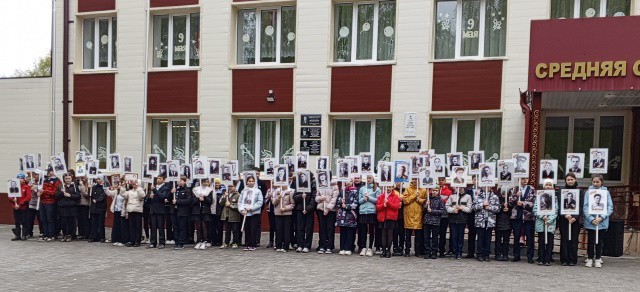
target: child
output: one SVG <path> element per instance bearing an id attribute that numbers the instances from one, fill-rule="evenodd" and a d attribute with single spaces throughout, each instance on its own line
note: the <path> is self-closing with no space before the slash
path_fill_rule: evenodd
<path id="1" fill-rule="evenodd" d="M 499 199 L 492 190 L 486 191 L 483 189 L 478 189 L 477 193 L 473 201 L 473 208 L 475 211 L 475 225 L 478 235 L 477 240 L 478 244 L 477 259 L 479 261 L 490 261 L 490 251 L 492 230 L 496 224 L 496 213 L 500 210 Z"/>
<path id="2" fill-rule="evenodd" d="M 47 175 L 44 179 L 43 188 L 38 191 L 38 196 L 40 196 L 40 205 L 38 218 L 41 230 L 43 233 L 43 237 L 38 240 L 50 242 L 53 241 L 56 234 L 56 215 L 56 204 L 55 195 L 57 192 L 61 183 L 59 179 L 54 174 L 53 170 L 50 166 L 47 170 Z"/>
<path id="3" fill-rule="evenodd" d="M 203 179 L 198 187 L 193 189 L 192 206 L 192 219 L 196 226 L 198 238 L 197 239 L 197 243 L 193 248 L 202 250 L 207 249 L 206 243 L 208 226 L 212 222 L 213 218 L 211 211 L 211 206 L 213 198 L 213 191 L 209 186 L 209 179 Z"/>
<path id="4" fill-rule="evenodd" d="M 149 216 L 151 227 L 151 231 L 148 248 L 155 248 L 156 246 L 160 249 L 164 249 L 165 245 L 164 218 L 166 212 L 165 201 L 169 196 L 171 189 L 170 185 L 165 183 L 165 179 L 164 175 L 161 175 L 156 178 L 156 185 L 151 185 L 150 190 L 151 192 L 147 198 L 145 205 L 149 205 Z"/>
<path id="5" fill-rule="evenodd" d="M 602 244 L 605 239 L 604 237 L 608 228 L 610 215 L 613 213 L 613 204 L 611 196 L 607 188 L 603 186 L 603 176 L 600 174 L 594 174 L 592 177 L 592 184 L 589 188 L 589 190 L 602 190 L 607 192 L 607 198 L 606 215 L 594 215 L 589 212 L 590 198 L 587 190 L 587 195 L 584 196 L 585 199 L 583 203 L 584 221 L 584 226 L 588 233 L 588 246 L 587 250 L 588 254 L 588 258 L 585 266 L 589 267 L 593 267 L 594 263 L 596 268 L 602 268 L 602 262 L 601 258 L 602 248 Z M 596 226 L 598 226 L 598 241 L 596 244 Z"/>
<path id="6" fill-rule="evenodd" d="M 238 202 L 238 208 L 244 217 L 245 245 L 244 251 L 254 251 L 257 246 L 256 238 L 257 239 L 256 233 L 259 232 L 258 219 L 261 214 L 261 208 L 263 204 L 263 197 L 262 192 L 256 185 L 255 177 L 250 177 L 246 179 L 247 183 L 247 187 L 243 189 Z"/>
<path id="7" fill-rule="evenodd" d="M 335 211 L 336 201 L 339 191 L 337 181 L 333 180 L 330 184 L 330 190 L 318 190 L 315 198 L 317 205 L 317 209 L 316 213 L 318 218 L 319 226 L 319 239 L 318 254 L 331 254 L 335 246 L 335 231 L 336 213 Z"/>
<path id="8" fill-rule="evenodd" d="M 125 243 L 127 247 L 139 247 L 141 243 L 142 231 L 142 224 L 143 208 L 145 193 L 143 189 L 139 185 L 140 181 L 127 182 L 127 191 L 123 195 L 126 201 L 126 205 L 125 209 L 128 215 L 129 231 L 129 242 Z"/>
<path id="9" fill-rule="evenodd" d="M 535 225 L 535 229 L 538 234 L 538 240 L 539 260 L 538 265 L 550 266 L 551 256 L 554 244 L 553 235 L 555 228 L 558 210 L 553 210 L 555 213 L 551 215 L 542 215 L 538 214 L 538 200 L 535 200 L 533 209 L 533 213 L 536 218 Z M 544 179 L 544 190 L 554 190 L 553 180 L 549 179 Z"/>
<path id="10" fill-rule="evenodd" d="M 296 190 L 294 194 L 295 205 L 296 227 L 297 247 L 296 252 L 308 253 L 311 248 L 313 238 L 314 214 L 316 202 L 315 200 L 316 190 L 315 182 L 313 174 L 310 174 L 310 188 L 311 192 L 300 192 Z M 290 184 L 292 189 L 295 187 L 297 178 Z"/>
<path id="11" fill-rule="evenodd" d="M 396 226 L 396 222 L 398 219 L 398 212 L 402 204 L 397 192 L 394 190 L 393 186 L 387 186 L 385 192 L 379 196 L 376 203 L 377 219 L 379 223 L 379 227 L 381 230 L 381 238 L 382 252 L 380 257 L 389 258 L 391 257 L 391 247 L 393 236 L 393 231 Z"/>
<path id="12" fill-rule="evenodd" d="M 174 228 L 175 234 L 175 245 L 174 249 L 178 250 L 180 249 L 184 249 L 184 245 L 187 244 L 187 234 L 189 217 L 192 211 L 192 197 L 191 192 L 186 185 L 187 176 L 182 176 L 177 183 L 172 204 L 178 207 L 174 210 L 177 220 L 177 224 Z"/>
<path id="13" fill-rule="evenodd" d="M 62 177 L 64 182 L 60 189 L 56 195 L 56 198 L 58 206 L 58 214 L 60 218 L 62 233 L 63 231 L 63 238 L 60 242 L 70 242 L 72 234 L 74 233 L 77 208 L 77 204 L 80 198 L 80 194 L 77 190 L 76 186 L 73 182 L 71 175 L 66 174 Z"/>
<path id="14" fill-rule="evenodd" d="M 558 222 L 561 235 L 560 257 L 562 266 L 574 266 L 577 264 L 579 237 L 580 230 L 583 223 L 583 208 L 576 206 L 575 201 L 578 198 L 574 198 L 573 205 L 572 207 L 579 209 L 579 215 L 563 215 L 558 217 Z M 565 177 L 565 189 L 578 189 L 578 183 L 574 173 L 568 173 Z M 579 201 L 584 203 L 584 192 L 579 192 Z M 558 202 L 561 204 L 566 204 L 559 199 L 558 197 Z M 569 225 L 571 229 L 569 233 Z"/>
<path id="15" fill-rule="evenodd" d="M 520 178 L 520 185 L 511 189 L 509 199 L 509 205 L 512 209 L 511 214 L 511 221 L 513 229 L 514 244 L 513 245 L 513 257 L 512 262 L 517 262 L 521 261 L 520 254 L 521 245 L 520 241 L 520 237 L 524 229 L 524 233 L 526 237 L 527 253 L 527 259 L 529 264 L 533 264 L 534 248 L 535 219 L 532 212 L 534 203 L 536 196 L 536 190 L 532 187 L 528 185 L 530 179 L 526 178 Z"/>
<path id="16" fill-rule="evenodd" d="M 91 189 L 89 194 L 91 201 L 90 209 L 91 225 L 91 229 L 89 243 L 101 241 L 100 242 L 105 243 L 105 217 L 107 206 L 107 196 L 103 188 L 103 176 L 99 175 L 95 180 L 95 184 Z"/>
<path id="17" fill-rule="evenodd" d="M 415 232 L 415 256 L 418 257 L 422 256 L 424 243 L 423 242 L 424 236 L 422 233 L 422 213 L 423 205 L 427 198 L 426 189 L 419 189 L 418 186 L 417 178 L 413 178 L 409 186 L 405 191 L 403 197 L 404 211 L 405 243 L 405 250 L 404 257 L 410 257 L 411 241 L 412 234 Z"/>
<path id="18" fill-rule="evenodd" d="M 392 256 L 402 256 L 403 254 L 404 242 L 405 236 L 404 219 L 404 215 L 403 206 L 401 203 L 401 207 L 398 211 L 398 220 L 396 221 L 396 225 L 393 232 L 393 251 Z M 397 182 L 394 187 L 394 191 L 396 191 L 402 204 L 404 190 L 402 189 L 403 183 Z"/>
<path id="19" fill-rule="evenodd" d="M 360 256 L 373 256 L 372 248 L 375 237 L 377 222 L 376 207 L 377 198 L 381 192 L 374 181 L 373 176 L 369 175 L 367 178 L 367 184 L 363 187 L 359 189 L 359 205 L 358 228 L 358 245 L 360 252 Z M 369 241 L 368 248 L 366 247 L 367 233 L 367 229 L 369 232 Z M 377 246 L 378 250 L 381 247 Z"/>
<path id="20" fill-rule="evenodd" d="M 356 187 L 354 187 L 353 180 L 350 180 L 346 185 L 342 192 L 338 195 L 337 202 L 339 208 L 337 211 L 337 219 L 336 226 L 340 227 L 340 255 L 346 255 L 350 256 L 352 253 L 357 223 L 358 195 L 358 191 Z"/>
<path id="21" fill-rule="evenodd" d="M 275 190 L 274 194 L 271 199 L 273 210 L 275 217 L 276 232 L 275 241 L 275 247 L 277 252 L 285 252 L 289 251 L 291 227 L 291 219 L 295 205 L 293 197 L 294 191 L 285 186 Z"/>
<path id="22" fill-rule="evenodd" d="M 467 220 L 467 214 L 471 212 L 472 201 L 471 196 L 466 193 L 465 192 L 464 188 L 458 188 L 456 194 L 452 194 L 449 198 L 446 204 L 446 209 L 449 214 L 449 221 L 451 228 L 451 233 L 453 249 L 452 258 L 459 260 L 462 259 L 462 253 L 464 241 L 464 231 Z"/>
<path id="23" fill-rule="evenodd" d="M 21 197 L 15 198 L 9 198 L 12 204 L 14 217 L 15 227 L 13 230 L 15 236 L 11 241 L 23 240 L 27 240 L 28 231 L 27 222 L 29 203 L 31 199 L 31 188 L 26 181 L 26 177 L 24 174 L 20 174 L 16 177 L 20 180 L 20 185 Z"/>
<path id="24" fill-rule="evenodd" d="M 239 230 L 240 228 L 239 223 L 241 220 L 241 215 L 238 210 L 238 206 L 239 194 L 236 190 L 235 184 L 232 181 L 228 186 L 228 187 L 221 199 L 220 204 L 224 206 L 221 213 L 220 221 L 226 221 L 227 228 L 226 228 L 224 244 L 219 247 L 222 248 L 228 248 L 231 242 L 231 248 L 236 249 L 238 245 L 239 235 Z M 232 232 L 233 234 L 233 241 L 230 241 Z"/>
<path id="25" fill-rule="evenodd" d="M 423 258 L 426 259 L 437 259 L 439 248 L 439 242 L 438 240 L 441 217 L 445 212 L 445 206 L 440 195 L 440 187 L 437 186 L 432 190 L 429 198 L 424 205 L 423 214 L 423 222 L 424 248 L 425 252 Z"/>
<path id="26" fill-rule="evenodd" d="M 511 215 L 508 203 L 508 190 L 501 190 L 502 195 L 500 198 L 500 211 L 496 214 L 495 239 L 495 259 L 498 261 L 508 261 L 509 246 L 509 242 L 511 233 L 511 226 L 510 215 Z"/>

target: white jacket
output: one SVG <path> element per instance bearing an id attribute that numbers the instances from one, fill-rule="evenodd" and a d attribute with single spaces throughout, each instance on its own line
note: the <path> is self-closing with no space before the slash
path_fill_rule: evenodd
<path id="1" fill-rule="evenodd" d="M 139 187 L 136 189 L 128 190 L 122 194 L 126 201 L 126 212 L 135 212 L 142 213 L 143 209 L 145 194 L 144 190 Z"/>

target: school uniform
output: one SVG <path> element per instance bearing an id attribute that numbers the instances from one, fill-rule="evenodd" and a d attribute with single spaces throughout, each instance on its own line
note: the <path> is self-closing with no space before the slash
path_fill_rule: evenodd
<path id="1" fill-rule="evenodd" d="M 75 184 L 73 183 L 67 185 L 63 184 L 62 188 L 57 192 L 56 197 L 58 208 L 58 214 L 60 218 L 62 232 L 65 237 L 73 235 L 75 227 L 75 223 L 77 212 L 77 204 L 80 198 L 80 195 Z M 69 197 L 64 196 L 65 192 L 71 195 Z"/>
<path id="2" fill-rule="evenodd" d="M 312 245 L 313 237 L 314 216 L 314 212 L 316 209 L 316 200 L 315 202 L 316 188 L 315 181 L 312 174 L 311 177 L 311 192 L 307 192 L 305 193 L 296 191 L 293 195 L 293 198 L 295 202 L 295 207 L 294 211 L 296 218 L 296 240 L 298 248 L 306 248 L 310 250 Z M 291 189 L 295 189 L 296 183 L 296 179 L 294 179 L 290 186 Z M 306 193 L 306 198 L 301 197 Z M 306 210 L 306 213 L 302 212 Z"/>
<path id="3" fill-rule="evenodd" d="M 558 210 L 554 210 L 554 214 L 550 215 L 545 215 L 538 214 L 538 202 L 537 200 L 534 202 L 533 213 L 535 217 L 535 230 L 538 235 L 538 261 L 542 264 L 548 265 L 550 263 L 553 250 L 554 242 L 553 232 L 555 231 L 556 226 L 556 222 L 558 214 Z M 543 219 L 546 216 L 548 221 L 546 223 Z M 548 227 L 546 224 L 548 222 Z"/>
<path id="4" fill-rule="evenodd" d="M 78 234 L 80 239 L 84 239 L 89 238 L 90 232 L 90 220 L 89 215 L 90 199 L 87 187 L 81 184 L 77 186 L 78 193 L 80 194 L 80 198 L 78 202 L 77 211 L 77 217 L 76 215 Z"/>
<path id="5" fill-rule="evenodd" d="M 511 234 L 511 222 L 510 218 L 511 214 L 511 210 L 504 211 L 505 201 L 508 205 L 508 190 L 505 190 L 503 195 L 499 197 L 500 203 L 499 210 L 496 215 L 495 238 L 495 259 L 499 261 L 504 261 L 508 260 L 509 248 L 509 242 Z"/>
<path id="6" fill-rule="evenodd" d="M 272 196 L 271 201 L 274 208 L 275 224 L 276 229 L 275 244 L 276 249 L 281 250 L 289 250 L 290 241 L 291 219 L 296 202 L 293 198 L 294 191 L 290 189 L 284 190 L 277 189 Z"/>
<path id="7" fill-rule="evenodd" d="M 91 188 L 90 193 L 91 204 L 90 207 L 91 227 L 90 238 L 89 242 L 94 242 L 98 241 L 105 242 L 105 218 L 107 207 L 107 196 L 104 189 L 103 190 L 103 185 L 96 184 Z"/>
<path id="8" fill-rule="evenodd" d="M 114 243 L 120 243 L 124 244 L 129 242 L 129 224 L 126 213 L 125 206 L 125 199 L 122 194 L 125 192 L 125 188 L 120 188 L 113 190 L 106 190 L 107 195 L 112 198 L 112 202 L 110 207 L 110 211 L 114 214 L 113 219 L 111 234 L 111 241 Z"/>
<path id="9" fill-rule="evenodd" d="M 225 245 L 234 244 L 239 244 L 240 227 L 240 223 L 242 219 L 242 216 L 238 209 L 238 201 L 240 196 L 238 192 L 230 192 L 227 197 L 223 195 L 220 201 L 220 203 L 223 207 L 221 215 L 221 221 L 226 222 L 227 227 L 225 233 L 225 240 L 224 238 Z M 231 241 L 231 234 L 233 234 L 233 241 Z M 229 206 L 225 206 L 227 202 L 229 202 Z"/>
<path id="10" fill-rule="evenodd" d="M 240 211 L 249 209 L 244 217 L 245 245 L 245 250 L 253 250 L 257 245 L 255 232 L 259 232 L 258 219 L 261 215 L 261 210 L 264 198 L 261 191 L 257 187 L 252 189 L 244 189 L 240 195 L 238 203 L 238 210 Z"/>
<path id="11" fill-rule="evenodd" d="M 558 222 L 561 236 L 560 255 L 561 264 L 566 265 L 577 265 L 579 236 L 584 220 L 584 210 L 579 206 L 575 206 L 579 211 L 579 215 L 568 215 L 576 221 L 570 224 L 565 215 L 558 214 Z M 572 186 L 565 186 L 565 189 L 578 189 L 578 184 L 577 182 Z M 580 191 L 580 202 L 584 202 L 585 198 L 584 197 L 585 192 Z M 569 239 L 569 225 L 571 225 L 571 234 L 570 235 L 571 239 Z M 558 202 L 557 206 L 560 206 L 560 198 L 558 195 Z"/>
<path id="12" fill-rule="evenodd" d="M 464 230 L 467 223 L 467 215 L 471 212 L 472 204 L 472 197 L 465 193 L 460 194 L 452 194 L 445 205 L 446 209 L 449 214 L 449 221 L 451 228 L 451 234 L 453 246 L 453 257 L 457 259 L 461 259 L 464 242 Z M 456 213 L 454 213 L 455 207 L 459 205 L 463 208 Z"/>
<path id="13" fill-rule="evenodd" d="M 164 200 L 169 197 L 170 187 L 166 182 L 157 186 L 151 191 L 155 197 L 148 196 L 144 204 L 149 206 L 149 217 L 151 228 L 149 243 L 149 247 L 153 247 L 160 246 L 164 247 L 165 243 L 164 222 L 164 216 L 166 212 L 165 204 Z"/>
<path id="14" fill-rule="evenodd" d="M 192 204 L 192 210 L 191 215 L 192 221 L 196 224 L 197 234 L 197 242 L 206 242 L 207 238 L 207 231 L 209 224 L 213 221 L 213 217 L 211 213 L 211 205 L 213 201 L 213 190 L 208 187 L 199 186 L 193 189 Z M 203 199 L 199 200 L 201 196 Z"/>
<path id="15" fill-rule="evenodd" d="M 473 199 L 473 210 L 475 210 L 475 227 L 478 232 L 478 236 L 477 240 L 478 244 L 478 248 L 477 259 L 484 261 L 490 261 L 490 251 L 492 231 L 496 224 L 496 214 L 500 208 L 499 199 L 492 190 L 486 191 L 483 189 L 479 189 Z M 487 206 L 484 206 L 485 202 L 489 202 Z"/>
<path id="16" fill-rule="evenodd" d="M 138 188 L 125 191 L 122 195 L 125 200 L 125 208 L 128 218 L 129 230 L 129 234 L 128 238 L 127 245 L 139 246 L 141 242 L 142 230 L 142 220 L 143 214 L 145 193 L 142 188 L 138 187 Z"/>
<path id="17" fill-rule="evenodd" d="M 425 203 L 423 209 L 423 224 L 424 246 L 424 258 L 430 258 L 435 259 L 439 251 L 439 239 L 438 241 L 442 214 L 446 213 L 445 204 L 439 194 L 438 196 L 429 196 L 428 203 Z M 428 211 L 430 207 L 431 211 Z"/>
<path id="18" fill-rule="evenodd" d="M 318 250 L 322 250 L 331 252 L 335 247 L 335 243 L 336 201 L 340 191 L 336 181 L 330 183 L 330 190 L 318 190 L 315 198 L 317 211 L 316 212 L 318 218 L 319 232 Z"/>
<path id="19" fill-rule="evenodd" d="M 523 231 L 526 237 L 527 257 L 529 263 L 533 263 L 534 249 L 535 218 L 533 214 L 533 208 L 536 197 L 536 190 L 532 187 L 528 185 L 524 187 L 515 187 L 511 189 L 509 199 L 509 205 L 511 208 L 511 221 L 513 228 L 513 238 L 514 236 L 513 250 L 514 262 L 520 261 L 520 252 L 521 246 L 520 241 L 520 237 Z M 519 199 L 523 204 L 522 206 L 516 205 Z M 521 190 L 522 195 L 520 197 L 516 194 Z"/>
<path id="20" fill-rule="evenodd" d="M 183 247 L 187 242 L 187 233 L 188 227 L 189 217 L 192 213 L 192 208 L 193 196 L 191 190 L 185 186 L 178 186 L 174 195 L 175 201 L 176 199 L 174 214 L 177 220 L 177 224 L 174 229 L 175 233 L 175 247 Z"/>

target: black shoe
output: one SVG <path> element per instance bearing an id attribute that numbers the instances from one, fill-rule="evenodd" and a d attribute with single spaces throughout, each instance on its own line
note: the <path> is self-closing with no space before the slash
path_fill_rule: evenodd
<path id="1" fill-rule="evenodd" d="M 534 260 L 532 259 L 528 259 L 528 263 L 530 264 L 534 264 Z"/>
<path id="2" fill-rule="evenodd" d="M 385 254 L 385 258 L 391 258 L 392 252 L 391 254 L 391 250 L 387 249 Z"/>
<path id="3" fill-rule="evenodd" d="M 439 257 L 442 258 L 446 257 L 445 256 L 445 254 L 443 253 L 439 253 Z"/>
<path id="4" fill-rule="evenodd" d="M 540 261 L 539 260 L 538 265 L 543 265 L 544 263 Z"/>
<path id="5" fill-rule="evenodd" d="M 492 261 L 490 259 L 490 256 L 485 256 L 484 259 L 484 261 L 488 262 Z"/>
<path id="6" fill-rule="evenodd" d="M 432 259 L 436 259 L 439 257 L 435 254 L 436 253 L 432 254 L 430 258 Z"/>
<path id="7" fill-rule="evenodd" d="M 568 266 L 574 266 L 577 264 L 573 263 L 569 263 Z"/>
<path id="8" fill-rule="evenodd" d="M 484 258 L 479 256 L 475 258 L 477 259 L 475 260 L 480 261 L 484 261 Z M 468 256 L 464 258 L 470 258 Z"/>
<path id="9" fill-rule="evenodd" d="M 551 265 L 550 262 L 546 262 L 545 264 L 544 262 L 544 266 L 550 266 Z"/>
<path id="10" fill-rule="evenodd" d="M 568 266 L 568 263 L 564 262 L 560 264 L 562 265 L 560 266 Z"/>
<path id="11" fill-rule="evenodd" d="M 255 247 L 260 247 L 260 246 L 259 242 L 258 245 L 257 243 Z"/>
<path id="12" fill-rule="evenodd" d="M 513 262 L 518 262 L 522 260 L 519 258 L 514 258 L 510 261 Z"/>
<path id="13" fill-rule="evenodd" d="M 101 239 L 100 242 L 100 243 L 104 243 L 107 241 L 105 239 Z"/>
<path id="14" fill-rule="evenodd" d="M 267 248 L 273 248 L 274 245 L 273 242 L 269 242 L 267 246 Z"/>
<path id="15" fill-rule="evenodd" d="M 471 259 L 475 257 L 474 254 L 468 254 L 464 257 L 467 259 Z"/>
<path id="16" fill-rule="evenodd" d="M 410 250 L 405 250 L 404 257 L 410 257 Z"/>
<path id="17" fill-rule="evenodd" d="M 462 255 L 459 255 L 455 258 L 458 260 L 462 260 Z"/>
<path id="18" fill-rule="evenodd" d="M 450 251 L 445 254 L 446 255 L 452 255 L 453 253 L 454 252 Z"/>
<path id="19" fill-rule="evenodd" d="M 165 245 L 164 244 L 160 244 L 158 247 L 158 249 L 164 249 L 165 247 Z"/>
<path id="20" fill-rule="evenodd" d="M 126 245 L 126 247 L 132 247 L 133 244 L 130 242 L 128 242 L 124 245 Z"/>
<path id="21" fill-rule="evenodd" d="M 140 244 L 139 243 L 135 243 L 134 242 L 133 247 L 140 247 Z"/>
<path id="22" fill-rule="evenodd" d="M 423 254 L 423 259 L 429 259 L 432 257 L 430 255 L 426 254 L 424 256 Z"/>
<path id="23" fill-rule="evenodd" d="M 184 249 L 184 246 L 180 245 L 178 245 L 174 247 L 174 250 L 179 250 Z"/>

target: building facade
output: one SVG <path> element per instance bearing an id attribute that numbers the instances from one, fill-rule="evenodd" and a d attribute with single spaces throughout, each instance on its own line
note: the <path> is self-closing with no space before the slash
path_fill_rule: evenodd
<path id="1" fill-rule="evenodd" d="M 13 143 L 2 143 L 3 178 L 15 175 L 15 159 L 26 152 L 41 152 L 48 158 L 51 139 L 56 142 L 56 153 L 65 150 L 69 162 L 74 151 L 84 150 L 99 158 L 104 169 L 108 153 L 134 157 L 134 172 L 141 170 L 143 153 L 159 153 L 161 161 L 178 160 L 188 163 L 193 155 L 239 160 L 242 169 L 261 165 L 264 158 L 282 159 L 299 151 L 309 151 L 313 162 L 317 156 L 329 156 L 332 166 L 337 158 L 372 151 L 375 160 L 408 159 L 412 147 L 434 149 L 436 153 L 483 151 L 488 160 L 506 159 L 516 152 L 532 152 L 532 171 L 541 158 L 558 159 L 563 176 L 567 152 L 588 153 L 590 148 L 609 148 L 608 184 L 638 184 L 639 154 L 632 148 L 640 99 L 640 93 L 631 84 L 639 80 L 631 51 L 622 77 L 613 75 L 620 67 L 599 67 L 605 74 L 590 87 L 579 85 L 594 79 L 565 79 L 565 68 L 554 63 L 618 61 L 615 47 L 608 54 L 575 56 L 577 38 L 568 38 L 565 44 L 561 34 L 608 37 L 627 42 L 639 33 L 623 29 L 639 22 L 640 0 L 371 0 L 367 1 L 325 0 L 150 0 L 149 20 L 147 24 L 147 1 L 102 0 L 57 0 L 56 138 L 50 136 L 50 118 L 29 119 L 29 113 L 42 118 L 51 114 L 50 78 L 36 81 L 19 79 L 0 80 L 2 96 L 9 106 L 3 111 L 5 139 Z M 5 127 L 18 122 L 39 134 L 35 144 L 16 127 Z M 551 70 L 564 76 L 554 84 L 538 88 L 538 83 L 551 80 Z M 607 43 L 594 37 L 584 44 L 599 43 L 606 52 Z M 615 32 L 602 31 L 602 25 L 618 27 Z M 555 64 L 550 68 L 537 68 L 538 63 Z M 547 72 L 547 77 L 536 77 L 537 72 Z M 29 96 L 27 100 L 10 97 Z M 145 83 L 145 65 L 149 72 Z"/>

